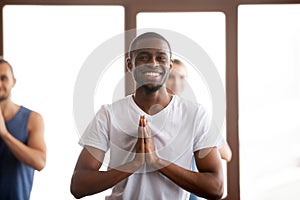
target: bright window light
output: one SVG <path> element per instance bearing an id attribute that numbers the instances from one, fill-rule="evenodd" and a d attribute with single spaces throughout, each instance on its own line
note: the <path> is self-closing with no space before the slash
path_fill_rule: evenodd
<path id="1" fill-rule="evenodd" d="M 241 199 L 246 200 L 278 200 L 285 199 L 294 200 L 299 199 L 300 193 L 300 150 L 299 146 L 300 136 L 300 128 L 299 124 L 300 114 L 300 78 L 300 26 L 299 22 L 300 16 L 300 5 L 245 5 L 239 6 L 238 13 L 239 23 L 238 21 L 239 89 L 239 123 L 240 145 L 240 169 Z"/>

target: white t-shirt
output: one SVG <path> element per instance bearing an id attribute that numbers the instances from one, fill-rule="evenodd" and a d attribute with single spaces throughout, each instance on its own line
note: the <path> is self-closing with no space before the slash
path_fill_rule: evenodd
<path id="1" fill-rule="evenodd" d="M 210 118 L 205 110 L 201 105 L 187 101 L 177 96 L 174 96 L 168 106 L 155 115 L 149 115 L 139 108 L 134 101 L 132 96 L 130 95 L 109 105 L 103 105 L 88 126 L 78 143 L 83 146 L 91 146 L 104 151 L 109 160 L 102 163 L 109 168 L 115 168 L 132 160 L 135 155 L 135 146 L 138 134 L 138 125 L 140 116 L 144 114 L 150 128 L 156 148 L 157 154 L 163 159 L 171 162 L 186 169 L 191 169 L 193 152 L 208 147 L 216 146 L 219 138 L 217 134 L 208 136 L 208 132 L 210 124 Z M 138 199 L 161 200 L 180 200 L 189 198 L 189 193 L 178 186 L 158 171 L 153 170 L 147 166 L 142 166 L 138 171 L 114 186 L 112 193 L 107 199 L 140 200 Z"/>

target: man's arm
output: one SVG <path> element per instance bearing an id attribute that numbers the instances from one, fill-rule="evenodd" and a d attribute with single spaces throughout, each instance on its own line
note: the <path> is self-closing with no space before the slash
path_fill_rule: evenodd
<path id="1" fill-rule="evenodd" d="M 26 145 L 21 142 L 9 133 L 6 128 L 2 113 L 0 115 L 0 135 L 3 140 L 10 149 L 15 157 L 21 162 L 39 171 L 43 169 L 45 165 L 46 161 L 46 145 L 44 139 L 44 124 L 41 115 L 35 112 L 31 112 L 28 123 L 28 144 Z"/>
<path id="2" fill-rule="evenodd" d="M 96 194 L 114 186 L 115 185 L 132 174 L 143 165 L 145 161 L 143 152 L 144 150 L 144 144 L 142 139 L 138 139 L 136 147 L 136 155 L 133 161 L 126 164 L 120 166 L 115 169 L 111 169 L 107 171 L 99 171 L 102 165 L 103 160 L 105 155 L 104 151 L 88 146 L 84 147 L 79 157 L 76 165 L 74 171 L 71 182 L 70 190 L 74 197 L 78 199 L 88 195 Z"/>
<path id="3" fill-rule="evenodd" d="M 133 160 L 127 163 L 116 168 L 105 171 L 99 171 L 102 165 L 103 159 L 104 161 L 105 152 L 99 149 L 89 146 L 85 146 L 80 154 L 71 180 L 71 184 L 70 188 L 71 192 L 75 198 L 81 198 L 85 196 L 95 194 L 103 191 L 107 189 L 112 187 L 124 179 L 128 177 L 140 168 L 145 162 L 145 149 L 144 138 L 145 136 L 141 126 L 141 119 L 140 121 L 138 131 L 138 138 L 135 147 L 135 156 Z"/>
<path id="4" fill-rule="evenodd" d="M 178 185 L 184 189 L 197 195 L 203 197 L 210 199 L 220 199 L 223 194 L 223 174 L 221 161 L 219 153 L 216 147 L 204 149 L 194 152 L 195 161 L 199 172 L 194 172 L 181 167 L 173 163 L 164 160 L 159 158 L 156 153 L 155 149 L 155 145 L 153 141 L 150 128 L 148 126 L 145 120 L 143 126 L 143 130 L 145 137 L 145 143 L 146 163 L 154 167 Z"/>
<path id="5" fill-rule="evenodd" d="M 230 147 L 228 143 L 226 141 L 226 144 L 222 147 L 221 147 L 218 149 L 222 159 L 223 159 L 227 162 L 230 162 L 232 157 L 232 152 Z"/>
<path id="6" fill-rule="evenodd" d="M 223 194 L 223 177 L 222 168 L 221 164 L 220 157 L 216 148 L 213 148 L 205 149 L 208 153 L 204 158 L 200 158 L 198 154 L 199 154 L 200 150 L 194 153 L 197 166 L 199 172 L 194 172 L 190 170 L 185 169 L 173 163 L 168 163 L 167 161 L 160 159 L 153 165 L 162 173 L 178 185 L 184 189 L 199 196 L 204 197 L 210 199 L 220 199 Z"/>

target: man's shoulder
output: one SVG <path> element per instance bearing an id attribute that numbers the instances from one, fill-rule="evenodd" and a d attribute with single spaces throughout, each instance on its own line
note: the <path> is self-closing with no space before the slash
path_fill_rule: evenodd
<path id="1" fill-rule="evenodd" d="M 42 116 L 39 112 L 35 111 L 34 110 L 29 108 L 22 105 L 20 107 L 20 112 L 25 113 L 26 113 L 32 118 L 38 118 L 36 117 L 41 118 Z"/>
<path id="2" fill-rule="evenodd" d="M 117 109 L 118 110 L 126 108 L 130 102 L 131 95 L 130 97 L 130 95 L 125 97 L 124 97 L 120 99 L 114 101 L 114 102 L 106 104 L 103 104 L 100 108 L 97 113 L 99 114 L 104 112 L 108 112 L 108 113 L 112 111 Z"/>
<path id="3" fill-rule="evenodd" d="M 20 105 L 19 109 L 21 112 L 25 112 L 29 113 L 34 112 L 33 110 L 29 108 L 22 105 Z"/>
<path id="4" fill-rule="evenodd" d="M 126 96 L 122 98 L 116 100 L 111 103 L 107 104 L 102 104 L 104 105 L 100 106 L 106 109 L 109 109 L 117 107 L 121 107 L 129 104 L 127 103 L 130 103 L 131 97 L 130 95 L 129 95 L 127 96 Z"/>
<path id="5" fill-rule="evenodd" d="M 43 124 L 43 119 L 42 115 L 38 112 L 30 109 L 23 106 L 22 105 L 22 109 L 29 114 L 28 126 L 30 126 L 32 124 Z"/>
<path id="6" fill-rule="evenodd" d="M 10 119 L 9 123 L 15 124 L 22 123 L 27 123 L 27 128 L 30 129 L 33 127 L 43 125 L 43 119 L 41 114 L 29 108 L 22 105 L 15 105 L 17 106 L 17 110 L 15 114 L 12 119 Z"/>
<path id="7" fill-rule="evenodd" d="M 178 105 L 182 106 L 186 109 L 194 109 L 203 108 L 203 105 L 191 100 L 180 96 L 174 95 L 175 104 Z"/>
<path id="8" fill-rule="evenodd" d="M 118 104 L 122 104 L 126 103 L 126 104 L 131 100 L 132 96 L 133 95 L 130 95 L 126 96 L 117 100 L 115 100 L 115 101 L 110 104 L 112 105 Z"/>
<path id="9" fill-rule="evenodd" d="M 208 114 L 209 113 L 207 108 L 202 104 L 200 104 L 194 101 L 191 101 L 188 99 L 177 96 L 176 96 L 174 100 L 176 101 L 174 103 L 175 109 L 179 109 L 179 113 L 184 113 L 182 114 L 188 115 L 189 118 L 193 118 L 196 116 L 203 116 Z"/>

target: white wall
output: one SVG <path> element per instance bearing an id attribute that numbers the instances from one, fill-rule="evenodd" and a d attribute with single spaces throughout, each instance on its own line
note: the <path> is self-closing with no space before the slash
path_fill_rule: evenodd
<path id="1" fill-rule="evenodd" d="M 4 58 L 10 62 L 14 69 L 17 83 L 13 90 L 12 99 L 17 103 L 28 107 L 42 114 L 45 124 L 45 138 L 47 146 L 47 163 L 44 170 L 36 173 L 31 198 L 32 200 L 49 199 L 74 199 L 69 190 L 70 181 L 75 164 L 81 148 L 78 144 L 79 134 L 73 117 L 73 95 L 76 79 L 83 64 L 91 52 L 104 42 L 113 36 L 122 33 L 124 29 L 124 8 L 116 6 L 4 6 Z M 111 79 L 103 78 L 101 84 L 95 92 L 95 111 L 101 104 L 111 102 L 112 96 L 108 90 Z M 121 79 L 123 73 L 124 65 L 117 61 L 110 66 L 110 74 L 113 72 L 115 80 Z M 104 199 L 105 193 L 84 198 L 87 199 Z M 98 92 L 100 87 L 102 94 Z"/>
<path id="2" fill-rule="evenodd" d="M 300 128 L 299 124 L 300 114 L 300 108 L 299 104 L 300 100 L 300 26 L 299 22 L 300 16 L 300 5 L 257 5 L 255 6 L 240 6 L 238 11 L 239 15 L 238 49 L 239 49 L 239 123 L 240 142 L 241 196 L 242 200 L 254 199 L 259 200 L 276 200 L 285 199 L 294 200 L 299 199 L 300 193 L 300 150 L 299 146 L 300 142 Z"/>

